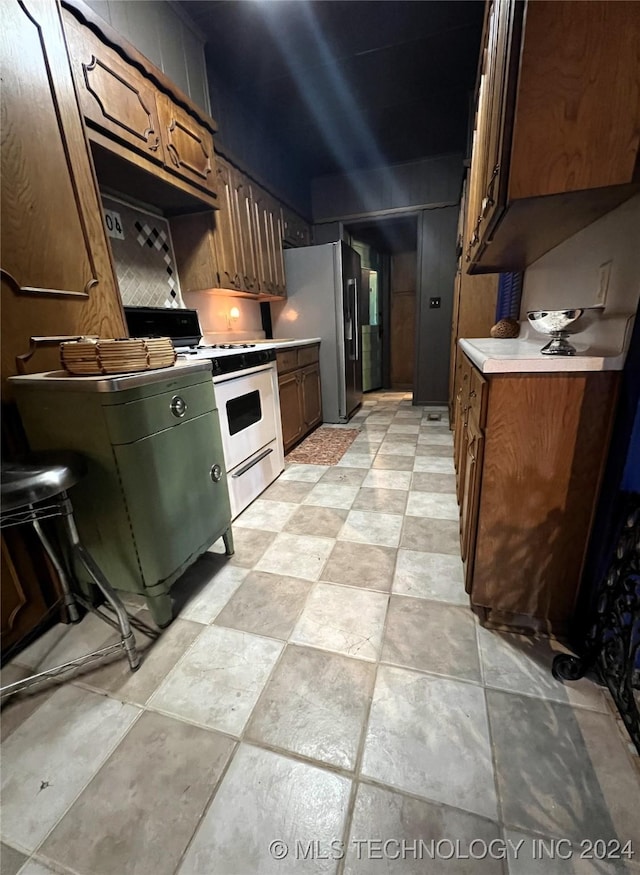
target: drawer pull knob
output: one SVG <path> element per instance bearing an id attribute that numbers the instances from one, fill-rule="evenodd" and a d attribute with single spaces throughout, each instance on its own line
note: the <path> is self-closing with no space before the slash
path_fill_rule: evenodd
<path id="1" fill-rule="evenodd" d="M 210 472 L 211 480 L 215 483 L 219 482 L 222 477 L 222 469 L 220 465 L 214 464 L 211 468 Z"/>
<path id="2" fill-rule="evenodd" d="M 177 395 L 172 398 L 170 405 L 170 410 L 173 415 L 178 418 L 182 418 L 185 414 L 187 409 L 187 405 L 183 398 Z"/>

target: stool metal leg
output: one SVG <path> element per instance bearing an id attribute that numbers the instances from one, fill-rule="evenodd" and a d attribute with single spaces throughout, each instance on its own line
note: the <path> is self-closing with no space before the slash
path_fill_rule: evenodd
<path id="1" fill-rule="evenodd" d="M 141 661 L 125 607 L 107 580 L 99 567 L 80 541 L 74 517 L 71 502 L 63 492 L 63 517 L 73 551 L 82 563 L 105 598 L 114 611 L 116 615 L 122 638 L 122 641 L 132 672 L 139 668 Z"/>
<path id="2" fill-rule="evenodd" d="M 57 572 L 63 592 L 63 599 L 71 622 L 75 623 L 79 621 L 80 617 L 76 603 L 69 582 L 66 572 L 42 527 L 38 521 L 34 519 L 32 525 L 49 559 Z"/>

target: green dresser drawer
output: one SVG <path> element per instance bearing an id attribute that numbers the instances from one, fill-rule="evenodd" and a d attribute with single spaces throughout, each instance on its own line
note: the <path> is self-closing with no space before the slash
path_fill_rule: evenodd
<path id="1" fill-rule="evenodd" d="M 196 385 L 180 387 L 173 390 L 130 402 L 102 407 L 110 440 L 113 445 L 128 444 L 194 419 L 216 409 L 215 398 L 212 379 Z"/>

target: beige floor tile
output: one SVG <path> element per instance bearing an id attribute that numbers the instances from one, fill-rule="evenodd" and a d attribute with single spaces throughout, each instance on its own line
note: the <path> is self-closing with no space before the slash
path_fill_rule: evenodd
<path id="1" fill-rule="evenodd" d="M 217 569 L 208 582 L 186 600 L 180 611 L 180 618 L 205 624 L 209 624 L 228 601 L 249 572 L 249 568 L 228 564 Z"/>
<path id="2" fill-rule="evenodd" d="M 414 457 L 416 454 L 416 448 L 413 443 L 396 441 L 390 439 L 388 440 L 385 439 L 381 444 L 378 451 L 379 455 Z"/>
<path id="3" fill-rule="evenodd" d="M 259 499 L 254 502 L 236 518 L 233 524 L 234 529 L 239 528 L 249 528 L 264 531 L 278 532 L 282 530 L 287 521 L 297 508 L 298 503 L 274 501 L 264 501 Z"/>
<path id="4" fill-rule="evenodd" d="M 134 871 L 139 875 L 172 875 L 235 748 L 231 739 L 159 714 L 146 712 L 121 743 L 45 842 L 42 854 L 75 870 L 94 875 L 109 875 Z"/>
<path id="5" fill-rule="evenodd" d="M 393 548 L 376 545 L 361 544 L 345 541 L 337 541 L 321 576 L 321 580 L 352 586 L 356 586 L 374 590 L 389 591 L 391 587 L 397 551 Z"/>
<path id="6" fill-rule="evenodd" d="M 329 468 L 323 475 L 320 482 L 324 483 L 333 482 L 346 485 L 361 486 L 364 479 L 367 475 L 367 470 L 362 468 L 351 468 L 334 466 Z"/>
<path id="7" fill-rule="evenodd" d="M 487 695 L 495 757 L 497 779 L 504 822 L 513 827 L 575 841 L 619 838 L 610 814 L 580 726 L 581 715 L 588 715 L 600 723 L 605 733 L 614 728 L 608 717 L 543 699 L 487 690 Z M 640 801 L 640 794 L 635 791 L 635 811 Z"/>
<path id="8" fill-rule="evenodd" d="M 452 458 L 441 457 L 436 457 L 432 456 L 417 456 L 414 460 L 414 466 L 413 470 L 419 472 L 437 473 L 444 474 L 455 474 L 455 470 Z"/>
<path id="9" fill-rule="evenodd" d="M 445 446 L 427 443 L 429 444 L 421 443 L 416 448 L 416 457 L 423 457 L 452 459 L 453 455 L 453 448 L 450 446 Z"/>
<path id="10" fill-rule="evenodd" d="M 303 505 L 330 507 L 349 510 L 358 492 L 358 486 L 335 483 L 318 482 L 304 500 Z"/>
<path id="11" fill-rule="evenodd" d="M 230 563 L 242 567 L 253 568 L 260 559 L 276 537 L 276 533 L 251 529 L 245 529 L 240 527 L 233 529 L 233 533 L 235 553 L 230 559 Z"/>
<path id="12" fill-rule="evenodd" d="M 400 543 L 400 546 L 407 549 L 432 553 L 446 553 L 459 557 L 460 553 L 459 528 L 458 523 L 452 520 L 431 519 L 406 516 L 404 522 Z"/>
<path id="13" fill-rule="evenodd" d="M 407 516 L 413 516 L 433 519 L 458 520 L 459 516 L 459 509 L 455 495 L 440 493 L 433 493 L 418 491 L 409 493 L 406 512 Z"/>
<path id="14" fill-rule="evenodd" d="M 414 461 L 414 456 L 407 456 L 387 455 L 377 454 L 371 467 L 372 469 L 388 469 L 398 471 L 407 471 L 412 472 Z"/>
<path id="15" fill-rule="evenodd" d="M 426 875 L 503 875 L 502 863 L 488 855 L 483 859 L 473 859 L 473 850 L 478 857 L 486 846 L 498 849 L 501 833 L 496 823 L 456 809 L 416 799 L 380 787 L 359 783 L 346 855 L 345 875 Z M 435 849 L 441 849 L 440 860 L 429 857 L 432 842 Z M 389 842 L 387 847 L 374 844 L 377 838 Z M 359 843 L 364 839 L 373 839 L 372 845 Z M 445 859 L 452 850 L 454 859 Z"/>
<path id="16" fill-rule="evenodd" d="M 341 529 L 348 514 L 347 510 L 337 508 L 309 506 L 304 505 L 298 508 L 286 524 L 284 531 L 293 534 L 335 538 Z"/>
<path id="17" fill-rule="evenodd" d="M 150 707 L 200 725 L 235 735 L 240 735 L 261 692 L 284 646 L 281 642 L 218 626 L 210 626 L 205 628 L 190 649 L 176 665 L 148 702 Z"/>
<path id="18" fill-rule="evenodd" d="M 2 839 L 23 851 L 34 851 L 88 783 L 140 714 L 139 708 L 67 684 L 59 689 L 2 744 Z"/>
<path id="19" fill-rule="evenodd" d="M 363 487 L 359 491 L 357 496 L 352 506 L 354 510 L 359 510 L 398 514 L 403 514 L 405 510 L 407 497 L 407 492 L 401 489 L 389 488 L 382 489 L 376 488 L 367 488 Z"/>
<path id="20" fill-rule="evenodd" d="M 368 472 L 366 477 L 362 484 L 362 487 L 391 490 L 389 489 L 404 490 L 409 490 L 411 479 L 411 473 L 408 471 L 394 471 L 373 469 Z"/>
<path id="21" fill-rule="evenodd" d="M 338 467 L 342 467 L 366 469 L 370 468 L 375 457 L 375 454 L 369 453 L 356 453 L 355 451 L 346 453 L 337 464 Z"/>
<path id="22" fill-rule="evenodd" d="M 297 578 L 252 571 L 216 618 L 215 624 L 269 637 L 287 639 L 297 620 L 312 586 L 311 582 Z"/>
<path id="23" fill-rule="evenodd" d="M 547 638 L 533 638 L 477 627 L 484 682 L 488 687 L 541 697 L 564 703 L 590 708 L 608 714 L 608 707 L 600 686 L 585 678 L 578 681 L 564 684 L 554 679 L 551 672 L 554 656 L 567 650 L 559 643 Z"/>
<path id="24" fill-rule="evenodd" d="M 587 847 L 583 848 L 565 840 L 558 843 L 558 837 L 544 837 L 531 833 L 510 829 L 504 829 L 508 852 L 507 859 L 509 875 L 631 875 L 623 860 L 599 860 L 583 858 L 579 856 Z M 572 856 L 566 858 L 567 853 Z"/>
<path id="25" fill-rule="evenodd" d="M 362 589 L 318 583 L 310 595 L 290 639 L 294 643 L 316 647 L 367 660 L 375 660 L 379 657 L 388 598 L 386 594 Z"/>
<path id="26" fill-rule="evenodd" d="M 260 496 L 261 500 L 265 500 L 294 503 L 301 503 L 313 487 L 313 483 L 301 481 L 288 480 L 284 481 L 278 479 L 266 490 Z"/>
<path id="27" fill-rule="evenodd" d="M 310 482 L 314 483 L 318 481 L 329 468 L 326 466 L 320 465 L 298 464 L 294 463 L 292 464 L 287 464 L 285 471 L 279 477 L 279 481 L 295 481 Z"/>
<path id="28" fill-rule="evenodd" d="M 384 662 L 479 683 L 481 678 L 474 617 L 467 608 L 424 600 L 392 595 L 387 616 L 382 656 Z"/>
<path id="29" fill-rule="evenodd" d="M 278 535 L 256 566 L 256 570 L 297 577 L 307 580 L 317 580 L 335 543 L 334 539 L 304 535 L 296 535 L 285 532 Z"/>
<path id="30" fill-rule="evenodd" d="M 484 691 L 476 685 L 383 665 L 379 668 L 367 732 L 361 773 L 395 788 L 491 818 L 497 819 L 497 805 Z"/>
<path id="31" fill-rule="evenodd" d="M 399 515 L 383 513 L 359 511 L 350 511 L 342 530 L 338 536 L 338 540 L 344 540 L 393 547 L 398 547 L 403 518 Z"/>
<path id="32" fill-rule="evenodd" d="M 443 474 L 419 472 L 413 472 L 410 488 L 412 491 L 433 492 L 446 493 L 455 494 L 456 490 L 455 474 Z"/>
<path id="33" fill-rule="evenodd" d="M 419 433 L 419 426 L 417 423 L 403 424 L 401 418 L 396 417 L 395 421 L 389 426 L 388 433 L 389 435 L 404 434 L 417 436 Z"/>
<path id="34" fill-rule="evenodd" d="M 0 867 L 1 875 L 16 875 L 28 858 L 28 857 L 10 846 L 3 843 L 0 846 Z"/>
<path id="35" fill-rule="evenodd" d="M 444 433 L 434 429 L 431 428 L 427 429 L 422 429 L 418 437 L 418 446 L 424 445 L 431 446 L 444 446 L 453 449 L 453 437 L 452 433 Z"/>
<path id="36" fill-rule="evenodd" d="M 254 712 L 245 737 L 343 768 L 353 770 L 375 675 L 374 666 L 361 660 L 347 658 L 341 655 L 293 645 L 288 645 Z"/>
<path id="37" fill-rule="evenodd" d="M 0 721 L 0 732 L 2 741 L 6 740 L 10 735 L 16 729 L 54 693 L 58 686 L 65 682 L 52 679 L 51 681 L 39 683 L 36 687 L 27 689 L 3 700 Z M 33 669 L 13 664 L 2 667 L 2 686 L 6 686 L 24 679 L 33 673 Z"/>
<path id="38" fill-rule="evenodd" d="M 144 705 L 179 660 L 203 630 L 202 624 L 178 618 L 154 641 L 136 631 L 136 637 L 143 663 L 136 672 L 131 673 L 127 660 L 121 655 L 107 664 L 78 673 L 76 677 L 77 682 L 97 690 L 108 692 L 123 701 Z M 148 612 L 142 612 L 141 618 L 150 623 L 152 618 Z"/>
<path id="39" fill-rule="evenodd" d="M 393 583 L 394 593 L 458 605 L 468 605 L 469 601 L 464 588 L 464 575 L 462 562 L 459 555 L 434 553 L 399 549 Z"/>
<path id="40" fill-rule="evenodd" d="M 346 818 L 351 786 L 351 780 L 331 772 L 251 745 L 242 744 L 237 751 L 216 795 L 196 833 L 179 870 L 180 875 L 298 875 L 304 865 L 294 852 L 299 842 L 304 849 L 313 840 L 322 848 L 330 847 L 331 841 L 341 838 Z M 337 859 L 324 860 L 315 859 L 309 869 L 316 875 L 335 875 L 339 863 Z M 282 842 L 290 851 L 282 860 L 274 857 L 274 842 Z"/>

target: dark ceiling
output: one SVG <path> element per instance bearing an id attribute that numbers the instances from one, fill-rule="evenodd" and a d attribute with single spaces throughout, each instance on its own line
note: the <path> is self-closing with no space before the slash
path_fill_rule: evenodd
<path id="1" fill-rule="evenodd" d="M 311 177 L 348 169 L 371 167 L 466 149 L 468 103 L 475 79 L 483 13 L 483 2 L 437 2 L 433 0 L 348 0 L 183 0 L 183 6 L 208 40 L 207 55 L 210 76 L 218 77 L 254 118 L 297 155 Z"/>

